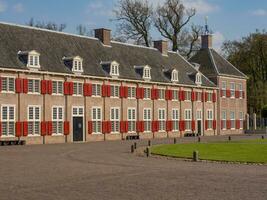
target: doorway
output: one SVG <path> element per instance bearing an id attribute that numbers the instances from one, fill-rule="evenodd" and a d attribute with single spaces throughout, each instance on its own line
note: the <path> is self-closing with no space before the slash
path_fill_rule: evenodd
<path id="1" fill-rule="evenodd" d="M 197 134 L 201 136 L 202 134 L 202 121 L 201 120 L 197 120 Z"/>
<path id="2" fill-rule="evenodd" d="M 84 112 L 83 107 L 81 107 L 75 106 L 77 107 L 73 107 L 73 113 L 72 111 L 73 121 L 73 141 L 75 142 L 84 141 L 84 124 L 83 126 L 84 120 L 84 116 L 83 118 Z"/>

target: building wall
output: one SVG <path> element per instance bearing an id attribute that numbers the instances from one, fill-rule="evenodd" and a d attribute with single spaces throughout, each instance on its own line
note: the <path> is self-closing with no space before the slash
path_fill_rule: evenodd
<path id="1" fill-rule="evenodd" d="M 196 117 L 196 111 L 200 109 L 202 113 L 201 120 L 201 129 L 202 135 L 216 135 L 220 132 L 217 130 L 218 126 L 209 130 L 206 129 L 205 124 L 205 120 L 207 120 L 207 109 L 213 110 L 214 116 L 213 120 L 217 120 L 218 125 L 219 117 L 217 114 L 217 102 L 195 101 L 165 100 L 138 99 L 103 97 L 91 97 L 69 95 L 31 94 L 18 93 L 8 94 L 1 92 L 0 97 L 0 105 L 9 104 L 15 105 L 16 109 L 16 121 L 28 121 L 28 105 L 39 105 L 41 108 L 41 121 L 52 121 L 52 106 L 63 106 L 64 121 L 69 122 L 69 126 L 70 134 L 66 135 L 55 135 L 35 136 L 22 136 L 22 139 L 25 139 L 28 144 L 39 144 L 73 142 L 73 120 L 72 112 L 73 106 L 78 106 L 84 108 L 83 124 L 84 128 L 83 133 L 83 141 L 87 142 L 92 141 L 115 140 L 125 139 L 129 135 L 138 135 L 142 138 L 156 138 L 177 137 L 181 137 L 188 133 L 197 132 L 198 128 Z M 163 131 L 148 132 L 122 133 L 96 134 L 92 133 L 88 134 L 89 130 L 88 121 L 92 121 L 92 107 L 96 106 L 102 108 L 102 121 L 110 121 L 110 111 L 111 107 L 120 107 L 120 121 L 127 121 L 127 109 L 131 107 L 136 108 L 137 121 L 143 121 L 143 112 L 144 108 L 150 108 L 152 112 L 153 120 L 158 120 L 158 109 L 165 109 L 166 115 L 166 120 L 172 120 L 172 109 L 179 109 L 180 120 L 184 120 L 185 116 L 185 109 L 192 109 L 192 118 L 195 122 L 195 130 Z M 42 80 L 56 80 L 72 82 L 93 83 L 139 87 L 160 88 L 164 89 L 205 92 L 214 92 L 218 96 L 216 88 L 192 87 L 169 85 L 152 84 L 148 82 L 136 82 L 112 80 L 108 81 L 104 81 L 100 79 L 91 79 L 77 76 L 77 77 L 54 75 L 31 73 L 6 72 L 2 71 L 0 77 L 9 76 L 24 78 L 36 78 Z M 1 139 L 9 139 L 11 138 L 2 136 Z M 231 133 L 241 133 L 238 131 L 231 131 Z M 246 104 L 244 100 L 242 110 Z M 224 107 L 225 103 L 220 99 Z M 226 104 L 230 106 L 231 103 Z M 2 115 L 2 109 L 0 114 Z"/>

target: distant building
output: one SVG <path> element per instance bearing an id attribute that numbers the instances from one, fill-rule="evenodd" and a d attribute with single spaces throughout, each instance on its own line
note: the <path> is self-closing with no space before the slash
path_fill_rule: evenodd
<path id="1" fill-rule="evenodd" d="M 190 133 L 198 133 L 202 135 L 236 134 L 243 133 L 243 122 L 246 111 L 246 76 L 216 53 L 211 47 L 212 38 L 210 34 L 203 35 L 202 48 L 189 62 L 177 53 L 167 51 L 167 41 L 154 41 L 154 48 L 145 47 L 121 43 L 110 40 L 110 30 L 104 29 L 95 30 L 95 38 L 74 35 L 24 26 L 0 23 L 0 109 L 0 140 L 19 137 L 33 144 L 81 141 L 118 140 L 131 136 L 137 135 L 141 138 L 181 137 Z"/>

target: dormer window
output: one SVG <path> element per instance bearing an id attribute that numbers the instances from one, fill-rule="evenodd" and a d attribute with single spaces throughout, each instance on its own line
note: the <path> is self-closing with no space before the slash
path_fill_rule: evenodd
<path id="1" fill-rule="evenodd" d="M 171 81 L 174 82 L 178 82 L 179 78 L 178 80 L 178 71 L 177 70 L 173 70 L 171 76 Z"/>
<path id="2" fill-rule="evenodd" d="M 38 51 L 32 50 L 30 51 L 20 51 L 18 52 L 19 60 L 25 64 L 28 68 L 33 69 L 39 69 L 40 67 L 40 60 L 39 62 L 40 53 L 36 52 Z"/>
<path id="3" fill-rule="evenodd" d="M 117 62 L 113 61 L 111 64 L 110 69 L 110 75 L 113 76 L 119 76 L 119 64 Z"/>
<path id="4" fill-rule="evenodd" d="M 83 62 L 83 59 L 82 58 L 77 56 L 78 57 L 73 58 L 73 65 L 72 70 L 73 72 L 77 72 L 82 73 L 83 71 L 83 64 L 82 66 Z"/>
<path id="5" fill-rule="evenodd" d="M 143 69 L 143 79 L 148 80 L 152 79 L 151 78 L 151 71 L 150 73 L 151 68 L 149 66 L 145 66 Z"/>
<path id="6" fill-rule="evenodd" d="M 197 73 L 196 76 L 195 82 L 197 85 L 201 85 L 202 83 L 202 78 L 200 73 Z"/>

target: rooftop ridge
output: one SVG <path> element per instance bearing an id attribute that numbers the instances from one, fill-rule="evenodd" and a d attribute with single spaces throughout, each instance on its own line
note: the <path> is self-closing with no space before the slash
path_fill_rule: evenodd
<path id="1" fill-rule="evenodd" d="M 149 49 L 158 51 L 157 50 L 157 49 L 153 47 L 150 47 L 139 45 L 128 43 L 121 42 L 117 41 L 111 40 L 111 43 L 119 44 L 129 46 L 135 47 Z"/>

